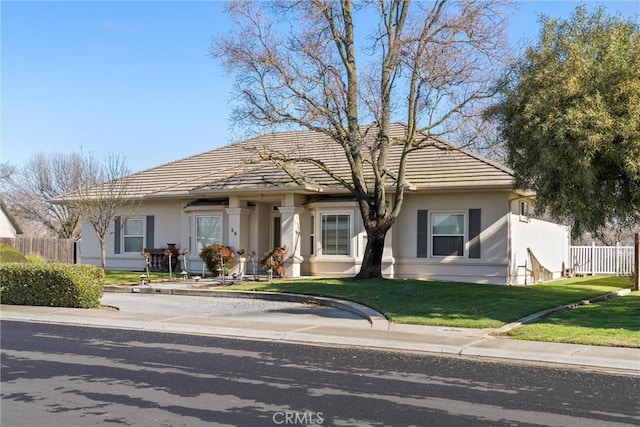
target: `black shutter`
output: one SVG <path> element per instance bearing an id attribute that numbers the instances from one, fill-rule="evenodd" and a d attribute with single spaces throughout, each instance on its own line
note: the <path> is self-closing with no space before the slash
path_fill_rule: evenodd
<path id="1" fill-rule="evenodd" d="M 146 216 L 146 244 L 145 248 L 151 249 L 154 248 L 154 216 L 152 215 L 148 215 L 150 216 Z"/>
<path id="2" fill-rule="evenodd" d="M 473 258 L 477 259 L 481 258 L 481 244 L 480 240 L 481 226 L 481 209 L 469 209 L 469 258 Z"/>
<path id="3" fill-rule="evenodd" d="M 426 258 L 428 257 L 428 210 L 417 210 L 417 257 Z"/>
<path id="4" fill-rule="evenodd" d="M 114 234 L 114 254 L 120 254 L 121 252 L 121 217 L 117 216 L 115 217 Z"/>

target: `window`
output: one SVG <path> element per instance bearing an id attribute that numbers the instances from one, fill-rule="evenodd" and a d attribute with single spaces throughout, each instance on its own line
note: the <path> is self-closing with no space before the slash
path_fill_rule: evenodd
<path id="1" fill-rule="evenodd" d="M 221 243 L 222 239 L 221 231 L 222 227 L 221 226 L 222 220 L 220 216 L 196 216 L 196 253 L 198 253 L 205 247 L 215 243 Z"/>
<path id="2" fill-rule="evenodd" d="M 144 219 L 140 218 L 130 218 L 126 220 L 123 229 L 123 244 L 125 253 L 138 253 L 144 250 Z"/>
<path id="3" fill-rule="evenodd" d="M 520 217 L 520 221 L 527 222 L 529 221 L 529 217 L 530 213 L 529 203 L 525 202 L 526 201 L 521 201 L 520 204 L 520 213 L 519 211 Z"/>
<path id="4" fill-rule="evenodd" d="M 350 215 L 322 215 L 322 222 L 321 226 L 322 238 L 322 255 L 350 255 Z"/>
<path id="5" fill-rule="evenodd" d="M 464 214 L 432 214 L 432 252 L 433 256 L 464 256 L 464 240 L 465 234 L 464 223 L 465 221 Z"/>
<path id="6" fill-rule="evenodd" d="M 309 239 L 310 246 L 309 251 L 310 255 L 314 255 L 315 253 L 315 216 L 311 214 L 310 219 L 310 226 Z"/>

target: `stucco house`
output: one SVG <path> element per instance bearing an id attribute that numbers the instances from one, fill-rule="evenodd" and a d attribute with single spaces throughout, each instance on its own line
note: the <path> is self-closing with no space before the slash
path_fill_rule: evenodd
<path id="1" fill-rule="evenodd" d="M 196 274 L 203 268 L 198 254 L 204 246 L 217 242 L 260 255 L 275 247 L 286 246 L 289 257 L 286 264 L 287 276 L 353 276 L 360 270 L 367 236 L 355 200 L 323 172 L 308 164 L 290 164 L 286 171 L 268 162 L 257 160 L 257 150 L 285 150 L 291 155 L 321 160 L 348 180 L 351 174 L 342 149 L 323 134 L 311 131 L 292 131 L 264 135 L 143 171 L 130 176 L 136 183 L 140 204 L 136 213 L 125 221 L 117 217 L 107 245 L 107 268 L 141 270 L 144 265 L 140 252 L 147 248 L 164 248 L 170 243 L 189 250 L 189 269 Z M 524 284 L 527 269 L 531 269 L 530 249 L 540 263 L 556 278 L 562 273 L 563 263 L 568 265 L 569 239 L 567 227 L 530 216 L 532 193 L 515 190 L 513 173 L 503 166 L 439 140 L 434 140 L 429 147 L 414 152 L 409 156 L 406 175 L 409 186 L 401 214 L 387 236 L 382 271 L 386 277 L 431 279 L 499 284 Z M 91 227 L 85 223 L 82 230 L 83 242 L 81 255 L 84 262 L 100 265 L 99 244 Z M 390 165 L 398 164 L 401 146 L 397 145 L 390 152 Z M 400 124 L 393 128 L 399 138 L 404 130 Z"/>
<path id="2" fill-rule="evenodd" d="M 0 198 L 0 237 L 9 238 L 14 238 L 18 235 L 23 234 L 23 232 L 21 228 L 13 216 L 8 210 L 4 202 Z"/>

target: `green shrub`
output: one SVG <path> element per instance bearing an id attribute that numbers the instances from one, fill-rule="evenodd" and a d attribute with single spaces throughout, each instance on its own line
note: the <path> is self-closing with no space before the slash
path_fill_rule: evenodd
<path id="1" fill-rule="evenodd" d="M 4 263 L 17 262 L 22 263 L 27 262 L 27 260 L 22 253 L 21 253 L 16 249 L 10 246 L 4 244 L 0 244 L 0 264 Z"/>
<path id="2" fill-rule="evenodd" d="M 203 248 L 199 255 L 207 267 L 214 275 L 218 275 L 222 272 L 227 275 L 230 267 L 232 267 L 235 263 L 235 253 L 233 248 L 219 244 L 213 244 Z"/>
<path id="3" fill-rule="evenodd" d="M 25 257 L 28 263 L 40 264 L 47 263 L 47 260 L 43 257 L 39 255 L 29 255 Z"/>
<path id="4" fill-rule="evenodd" d="M 4 304 L 88 308 L 94 308 L 99 306 L 102 296 L 105 277 L 103 270 L 97 267 L 89 265 L 75 265 L 55 263 L 10 263 L 0 265 L 0 281 L 2 285 L 0 289 L 0 301 Z"/>

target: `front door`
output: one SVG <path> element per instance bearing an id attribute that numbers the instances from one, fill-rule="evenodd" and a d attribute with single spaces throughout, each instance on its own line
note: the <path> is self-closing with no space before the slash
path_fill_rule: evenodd
<path id="1" fill-rule="evenodd" d="M 273 223 L 272 230 L 273 228 L 272 239 L 272 249 L 277 248 L 281 246 L 281 217 L 279 216 L 274 216 L 273 219 Z"/>

